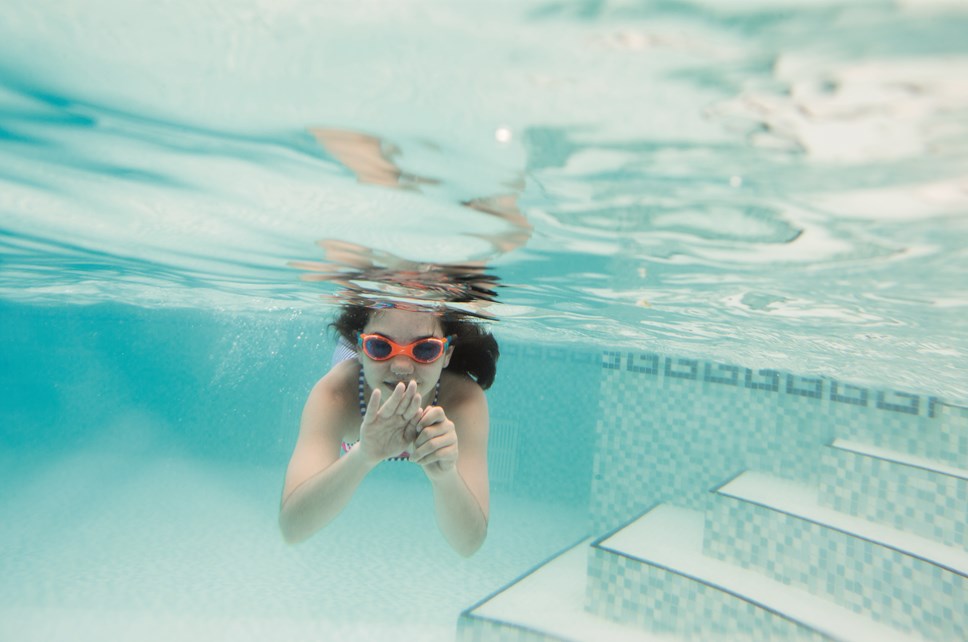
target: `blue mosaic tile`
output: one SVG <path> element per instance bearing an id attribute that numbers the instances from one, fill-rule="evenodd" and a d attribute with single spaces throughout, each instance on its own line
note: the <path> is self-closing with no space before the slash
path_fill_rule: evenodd
<path id="1" fill-rule="evenodd" d="M 837 510 L 929 538 L 938 542 L 968 550 L 968 480 L 835 448 L 825 448 L 824 452 L 819 498 L 821 503 Z"/>
<path id="2" fill-rule="evenodd" d="M 718 589 L 662 568 L 592 546 L 589 557 L 589 581 L 586 596 L 587 611 L 624 625 L 659 634 L 671 634 L 682 640 L 737 639 L 825 640 L 818 633 Z"/>
<path id="3" fill-rule="evenodd" d="M 459 619 L 456 640 L 460 642 L 561 642 L 562 638 L 539 631 L 533 630 L 512 624 L 475 616 L 469 616 L 465 614 Z"/>
<path id="4" fill-rule="evenodd" d="M 844 384 L 837 381 L 831 381 L 830 386 L 830 397 L 831 401 L 864 407 L 868 406 L 869 391 L 865 388 L 848 384 Z"/>
<path id="5" fill-rule="evenodd" d="M 707 516 L 704 544 L 706 555 L 763 573 L 778 581 L 802 588 L 900 630 L 916 632 L 932 639 L 957 639 L 968 627 L 968 602 L 960 598 L 968 593 L 968 578 L 913 557 L 811 522 L 726 496 L 720 496 Z"/>

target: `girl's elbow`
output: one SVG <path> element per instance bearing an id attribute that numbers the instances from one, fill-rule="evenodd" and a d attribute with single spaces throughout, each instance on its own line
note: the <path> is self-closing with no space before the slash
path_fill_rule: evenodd
<path id="1" fill-rule="evenodd" d="M 295 545 L 301 543 L 306 539 L 305 537 L 283 528 L 281 530 L 283 541 L 288 545 Z"/>
<path id="2" fill-rule="evenodd" d="M 482 539 L 467 546 L 466 546 L 459 550 L 457 550 L 458 554 L 465 558 L 469 558 L 473 556 L 479 551 L 483 544 L 484 540 L 482 537 Z"/>
<path id="3" fill-rule="evenodd" d="M 454 550 L 460 555 L 465 558 L 471 558 L 481 547 L 486 539 L 487 531 L 487 525 L 485 523 L 481 531 L 472 538 L 460 543 L 460 545 L 455 545 Z"/>
<path id="4" fill-rule="evenodd" d="M 309 533 L 305 532 L 305 529 L 301 529 L 298 525 L 285 510 L 281 510 L 279 517 L 279 526 L 282 537 L 285 543 L 291 545 L 298 544 L 308 539 Z"/>
<path id="5" fill-rule="evenodd" d="M 471 558 L 480 548 L 483 541 L 472 546 L 461 548 L 455 549 L 458 554 L 462 557 L 466 559 Z"/>

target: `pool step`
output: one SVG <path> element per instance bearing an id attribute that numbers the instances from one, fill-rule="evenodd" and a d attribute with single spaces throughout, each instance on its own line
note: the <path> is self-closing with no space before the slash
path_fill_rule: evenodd
<path id="1" fill-rule="evenodd" d="M 706 512 L 661 504 L 611 534 L 573 546 L 461 614 L 458 630 L 462 642 L 490 640 L 627 640 L 631 641 L 732 639 L 837 640 L 843 642 L 965 639 L 964 571 L 968 569 L 968 553 L 879 524 L 840 513 L 817 503 L 815 488 L 748 471 L 711 494 Z"/>
<path id="2" fill-rule="evenodd" d="M 609 534 L 577 545 L 461 615 L 460 640 L 660 640 L 759 639 L 865 641 L 968 639 L 968 549 L 964 530 L 968 521 L 968 468 L 950 462 L 840 438 L 824 449 L 820 484 L 799 482 L 747 470 L 708 495 L 703 512 L 662 503 Z"/>
<path id="3" fill-rule="evenodd" d="M 817 501 L 817 488 L 756 472 L 746 472 L 720 488 L 706 521 L 705 551 L 713 557 L 763 574 L 773 579 L 837 603 L 891 627 L 933 639 L 966 639 L 968 624 L 968 552 L 897 528 L 833 510 Z"/>
<path id="4" fill-rule="evenodd" d="M 822 505 L 923 536 L 968 551 L 968 468 L 958 467 L 935 460 L 838 438 L 823 453 L 819 498 Z"/>
<path id="5" fill-rule="evenodd" d="M 553 557 L 502 589 L 463 612 L 458 622 L 458 640 L 462 642 L 501 641 L 543 641 L 556 640 L 580 642 L 605 640 L 620 642 L 661 642 L 666 639 L 613 622 L 588 612 L 584 608 L 586 585 L 588 539 Z"/>
<path id="6" fill-rule="evenodd" d="M 593 612 L 621 623 L 684 640 L 732 639 L 839 640 L 854 642 L 906 640 L 916 639 L 803 589 L 784 583 L 759 572 L 722 561 L 703 554 L 705 516 L 702 512 L 668 505 L 660 505 L 616 532 L 594 543 L 589 558 L 588 608 Z"/>

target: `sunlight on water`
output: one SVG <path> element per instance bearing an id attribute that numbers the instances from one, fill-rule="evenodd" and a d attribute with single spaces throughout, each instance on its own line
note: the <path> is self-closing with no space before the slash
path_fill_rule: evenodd
<path id="1" fill-rule="evenodd" d="M 966 5 L 958 2 L 652 4 L 630 3 L 312 3 L 307 1 L 168 4 L 47 2 L 8 2 L 0 28 L 0 201 L 0 296 L 10 300 L 61 303 L 118 300 L 146 306 L 184 306 L 236 311 L 286 310 L 327 316 L 334 278 L 306 278 L 333 270 L 332 243 L 348 243 L 374 259 L 358 282 L 394 265 L 484 265 L 501 291 L 481 312 L 506 319 L 504 334 L 607 346 L 619 338 L 630 347 L 896 385 L 959 399 L 968 398 L 961 367 L 968 348 L 964 330 L 968 194 L 968 62 Z"/>

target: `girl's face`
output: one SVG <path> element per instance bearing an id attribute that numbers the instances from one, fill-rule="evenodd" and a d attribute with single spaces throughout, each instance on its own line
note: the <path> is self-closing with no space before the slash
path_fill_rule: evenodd
<path id="1" fill-rule="evenodd" d="M 428 405 L 433 402 L 434 389 L 443 368 L 448 366 L 454 347 L 449 346 L 442 357 L 429 364 L 420 363 L 403 354 L 398 354 L 384 361 L 375 361 L 360 351 L 358 357 L 363 369 L 364 379 L 370 390 L 380 388 L 385 401 L 399 382 L 416 381 L 423 405 Z M 407 345 L 417 340 L 429 337 L 444 338 L 439 318 L 431 313 L 409 311 L 392 308 L 373 312 L 362 333 L 380 335 L 398 344 Z"/>

